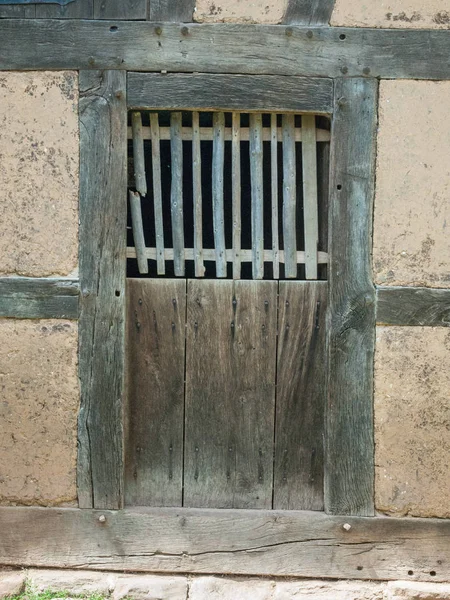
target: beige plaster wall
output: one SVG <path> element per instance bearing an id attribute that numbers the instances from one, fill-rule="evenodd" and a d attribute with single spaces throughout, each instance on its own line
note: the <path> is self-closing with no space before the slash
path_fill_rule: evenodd
<path id="1" fill-rule="evenodd" d="M 374 225 L 374 274 L 375 282 L 382 285 L 408 285 L 438 287 L 450 287 L 450 121 L 448 117 L 450 109 L 450 82 L 410 81 L 382 81 L 380 85 L 378 148 Z"/>
<path id="2" fill-rule="evenodd" d="M 414 327 L 378 327 L 377 332 L 375 372 L 376 506 L 379 511 L 395 515 L 407 515 L 429 517 L 450 517 L 450 330 L 446 328 Z"/>
<path id="3" fill-rule="evenodd" d="M 65 275 L 71 274 L 77 266 L 79 159 L 78 104 L 78 82 L 76 72 L 3 72 L 0 78 L 0 274 L 15 274 L 32 276 Z"/>
<path id="4" fill-rule="evenodd" d="M 0 319 L 0 504 L 29 504 L 52 505 L 76 502 L 76 472 L 77 416 L 79 405 L 79 391 L 77 371 L 77 326 L 75 322 L 60 320 L 24 320 Z"/>
<path id="5" fill-rule="evenodd" d="M 332 15 L 331 24 L 335 26 L 364 27 L 402 28 L 422 28 L 445 29 L 450 28 L 450 7 L 447 0 L 336 0 L 334 11 Z"/>
<path id="6" fill-rule="evenodd" d="M 194 10 L 194 20 L 200 22 L 230 22 L 267 23 L 277 23 L 281 22 L 287 6 L 287 0 L 197 0 L 196 6 Z"/>

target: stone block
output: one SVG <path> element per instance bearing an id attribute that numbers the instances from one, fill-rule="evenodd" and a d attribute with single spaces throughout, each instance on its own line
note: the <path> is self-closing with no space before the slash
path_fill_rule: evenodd
<path id="1" fill-rule="evenodd" d="M 188 591 L 188 582 L 186 577 L 180 576 L 162 576 L 156 575 L 128 576 L 124 575 L 118 577 L 116 583 L 114 591 L 112 595 L 112 600 L 121 600 L 125 599 L 140 600 L 186 600 Z"/>
<path id="2" fill-rule="evenodd" d="M 401 28 L 447 29 L 450 25 L 450 12 L 447 0 L 391 0 L 385 1 L 337 0 L 335 6 L 331 21 L 333 26 L 366 27 Z"/>
<path id="3" fill-rule="evenodd" d="M 25 584 L 26 576 L 24 571 L 0 571 L 0 600 L 14 596 L 18 595 L 23 591 Z"/>
<path id="4" fill-rule="evenodd" d="M 0 504 L 53 505 L 68 503 L 73 505 L 76 501 L 77 422 L 79 403 L 79 388 L 77 368 L 77 326 L 75 322 L 60 320 L 26 320 L 0 319 L 0 424 Z"/>
<path id="5" fill-rule="evenodd" d="M 419 582 L 396 581 L 388 583 L 388 595 L 387 600 L 450 600 L 450 584 L 438 584 Z"/>
<path id="6" fill-rule="evenodd" d="M 450 260 L 449 243 L 450 211 L 450 164 L 448 160 L 448 149 L 450 145 L 450 122 L 448 118 L 450 90 L 450 82 L 410 81 L 382 81 L 380 85 L 379 126 L 377 158 L 377 172 L 374 219 L 374 244 L 373 253 L 375 282 L 381 285 L 408 285 L 434 287 L 450 287 Z"/>
<path id="7" fill-rule="evenodd" d="M 385 584 L 356 581 L 306 581 L 284 582 L 277 582 L 274 594 L 272 600 L 301 600 L 303 599 L 320 600 L 385 600 Z"/>
<path id="8" fill-rule="evenodd" d="M 27 574 L 27 578 L 33 590 L 38 593 L 49 591 L 54 593 L 63 592 L 76 596 L 83 594 L 88 595 L 96 594 L 108 596 L 114 589 L 117 576 L 116 574 L 88 571 L 58 570 L 30 570 Z"/>
<path id="9" fill-rule="evenodd" d="M 446 328 L 416 327 L 378 327 L 376 341 L 375 380 L 375 421 L 376 507 L 381 512 L 397 516 L 450 517 L 450 405 L 449 401 L 450 379 L 450 330 Z"/>
<path id="10" fill-rule="evenodd" d="M 0 274 L 15 274 L 31 276 L 71 275 L 77 267 L 79 164 L 78 87 L 78 78 L 76 72 L 2 72 L 0 76 L 0 219 L 2 225 L 0 236 Z"/>
<path id="11" fill-rule="evenodd" d="M 272 600 L 272 595 L 275 588 L 275 582 L 266 580 L 247 578 L 237 579 L 213 577 L 200 577 L 193 580 L 190 586 L 189 600 Z"/>
<path id="12" fill-rule="evenodd" d="M 256 23 L 280 23 L 283 17 L 287 6 L 287 0 L 197 0 L 196 6 L 194 12 L 194 20 L 200 22 L 233 22 Z"/>

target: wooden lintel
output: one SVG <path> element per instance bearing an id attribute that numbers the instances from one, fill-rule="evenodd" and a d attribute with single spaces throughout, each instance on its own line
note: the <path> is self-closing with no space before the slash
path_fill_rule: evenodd
<path id="1" fill-rule="evenodd" d="M 79 290 L 78 281 L 74 279 L 50 278 L 4 277 L 0 279 L 0 317 L 27 319 L 55 318 L 66 319 L 78 319 L 78 300 Z"/>
<path id="2" fill-rule="evenodd" d="M 418 287 L 377 287 L 377 324 L 382 325 L 417 326 L 433 326 L 450 327 L 450 289 L 434 289 Z"/>
<path id="3" fill-rule="evenodd" d="M 419 30 L 318 27 L 311 28 L 289 25 L 209 24 L 178 24 L 149 22 L 22 19 L 3 19 L 0 23 L 0 70 L 80 69 L 117 69 L 137 71 L 200 72 L 315 76 L 321 77 L 364 76 L 383 78 L 426 79 L 450 79 L 450 30 Z"/>
<path id="4" fill-rule="evenodd" d="M 16 507 L 0 507 L 0 564 L 9 566 L 106 570 L 280 576 L 382 580 L 408 579 L 441 582 L 450 580 L 450 520 L 375 517 L 371 518 L 330 516 L 320 512 L 294 511 L 187 509 L 129 509 L 116 512 L 72 509 Z"/>

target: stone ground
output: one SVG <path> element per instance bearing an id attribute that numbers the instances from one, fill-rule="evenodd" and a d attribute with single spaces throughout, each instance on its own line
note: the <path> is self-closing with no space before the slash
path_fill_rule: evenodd
<path id="1" fill-rule="evenodd" d="M 77 597 L 88 598 L 95 596 L 97 600 L 102 597 L 112 600 L 128 599 L 133 600 L 299 600 L 303 599 L 326 600 L 450 600 L 450 584 L 439 584 L 401 581 L 387 582 L 295 580 L 274 580 L 250 578 L 237 578 L 206 576 L 192 577 L 184 576 L 142 575 L 130 575 L 84 571 L 42 570 L 0 571 L 0 599 L 20 596 L 26 589 L 29 600 L 39 600 L 39 594 L 46 592 L 64 592 L 65 600 Z"/>

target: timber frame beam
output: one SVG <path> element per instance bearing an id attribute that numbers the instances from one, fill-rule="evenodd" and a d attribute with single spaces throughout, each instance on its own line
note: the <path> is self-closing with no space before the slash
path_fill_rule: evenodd
<path id="1" fill-rule="evenodd" d="M 315 77 L 354 77 L 450 80 L 450 30 L 418 30 L 312 27 L 285 25 L 181 24 L 134 21 L 105 21 L 30 19 L 1 19 L 0 24 L 0 70 L 20 70 L 103 69 L 139 71 L 201 72 L 256 74 L 299 75 Z"/>

